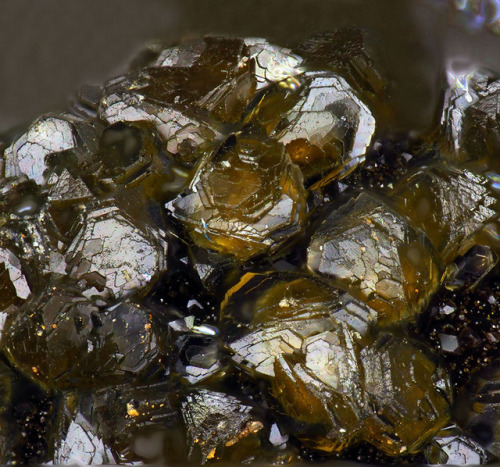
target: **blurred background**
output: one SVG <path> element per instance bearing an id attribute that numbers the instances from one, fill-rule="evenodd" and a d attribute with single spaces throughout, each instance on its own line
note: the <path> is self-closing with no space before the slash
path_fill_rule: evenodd
<path id="1" fill-rule="evenodd" d="M 0 0 L 0 135 L 19 125 L 24 126 L 44 112 L 63 110 L 68 100 L 83 83 L 99 83 L 125 70 L 130 60 L 149 41 L 159 39 L 169 42 L 187 36 L 210 34 L 226 34 L 244 36 L 262 36 L 281 45 L 291 46 L 313 34 L 346 25 L 357 25 L 367 30 L 369 45 L 376 51 L 392 82 L 390 97 L 396 109 L 396 129 L 403 131 L 423 131 L 428 128 L 436 114 L 443 84 L 443 70 L 451 58 L 457 67 L 482 66 L 500 72 L 500 37 L 484 26 L 484 15 L 494 16 L 498 13 L 494 8 L 497 2 L 487 2 L 489 6 L 472 13 L 467 10 L 467 1 L 432 0 L 108 0 L 69 1 L 64 0 Z"/>

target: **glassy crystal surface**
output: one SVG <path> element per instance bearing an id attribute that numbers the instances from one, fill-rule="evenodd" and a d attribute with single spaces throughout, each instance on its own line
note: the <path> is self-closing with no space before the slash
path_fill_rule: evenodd
<path id="1" fill-rule="evenodd" d="M 218 329 L 214 326 L 202 324 L 196 325 L 194 316 L 189 316 L 185 318 L 173 321 L 168 324 L 170 339 L 176 358 L 173 366 L 176 372 L 187 381 L 192 384 L 196 384 L 201 382 L 218 372 L 222 366 L 220 359 L 219 344 L 217 337 L 218 333 Z"/>
<path id="2" fill-rule="evenodd" d="M 325 175 L 332 172 L 339 176 L 344 175 L 364 161 L 364 156 L 371 142 L 375 129 L 375 120 L 370 111 L 343 78 L 334 73 L 322 72 L 305 73 L 299 77 L 278 83 L 261 98 L 247 120 L 251 122 L 257 122 L 265 128 L 268 135 L 284 145 L 291 160 L 301 168 L 306 178 L 317 175 Z"/>
<path id="3" fill-rule="evenodd" d="M 185 226 L 194 242 L 198 245 L 242 260 L 261 254 L 273 252 L 300 230 L 306 219 L 307 209 L 305 192 L 300 171 L 288 158 L 282 145 L 261 135 L 238 133 L 226 141 L 217 152 L 203 162 L 195 175 L 188 191 L 167 205 L 167 209 Z"/>
<path id="4" fill-rule="evenodd" d="M 454 425 L 451 425 L 438 432 L 433 439 L 431 444 L 426 448 L 426 461 L 432 465 L 436 464 L 443 465 L 477 465 L 486 464 L 490 461 L 490 457 L 484 448 L 475 441 L 467 436 L 461 429 Z"/>
<path id="5" fill-rule="evenodd" d="M 14 308 L 20 306 L 29 297 L 31 290 L 22 269 L 22 266 L 18 258 L 10 251 L 4 248 L 0 248 L 0 297 L 0 310 L 4 318 L 4 313 L 12 312 Z"/>
<path id="6" fill-rule="evenodd" d="M 252 407 L 245 404 L 236 398 L 227 394 L 204 390 L 199 390 L 187 394 L 181 405 L 182 416 L 186 427 L 188 446 L 188 455 L 191 460 L 204 464 L 209 461 L 218 460 L 223 456 L 224 451 L 229 449 L 238 450 L 245 449 L 249 455 L 259 444 L 257 434 L 263 429 L 263 423 L 252 412 Z M 253 441 L 254 446 L 248 445 L 248 441 Z M 246 457 L 242 454 L 242 460 Z"/>
<path id="7" fill-rule="evenodd" d="M 114 463 L 114 458 L 110 449 L 106 447 L 101 439 L 95 434 L 93 429 L 87 420 L 79 413 L 75 417 L 71 422 L 56 451 L 54 457 L 54 464 L 100 465 Z"/>
<path id="8" fill-rule="evenodd" d="M 385 201 L 363 191 L 327 217 L 313 235 L 308 251 L 308 266 L 312 271 L 333 279 L 378 312 L 380 322 L 391 323 L 404 319 L 412 319 L 428 302 L 430 297 L 438 288 L 440 277 L 440 262 L 435 257 L 428 241 L 421 231 L 413 228 L 405 219 L 390 208 Z"/>
<path id="9" fill-rule="evenodd" d="M 83 213 L 76 223 L 75 236 L 66 253 L 67 269 L 70 277 L 84 284 L 84 287 L 97 295 L 101 295 L 106 298 L 122 298 L 148 283 L 152 276 L 166 268 L 166 259 L 167 245 L 160 230 L 155 230 L 140 225 L 136 225 L 115 206 L 111 205 L 101 205 Z"/>
<path id="10" fill-rule="evenodd" d="M 87 151 L 95 150 L 95 142 L 92 137 L 95 130 L 91 124 L 67 114 L 49 115 L 42 117 L 33 124 L 26 133 L 19 138 L 6 149 L 4 155 L 4 177 L 18 177 L 23 174 L 27 175 L 29 179 L 33 180 L 41 186 L 47 182 L 47 175 L 50 175 L 50 167 L 58 162 L 69 163 L 70 151 L 75 152 L 83 161 Z"/>
<path id="11" fill-rule="evenodd" d="M 489 462 L 499 458 L 498 357 L 500 308 L 498 210 L 498 80 L 489 72 L 449 76 L 440 121 L 423 133 L 395 134 L 393 89 L 368 31 L 351 27 L 317 34 L 287 49 L 262 39 L 221 37 L 188 38 L 169 46 L 156 42 L 132 62 L 129 71 L 100 85 L 87 86 L 77 93 L 66 112 L 45 114 L 28 127 L 1 134 L 0 151 L 0 463 L 159 464 L 286 464 L 343 461 L 396 464 Z"/>
<path id="12" fill-rule="evenodd" d="M 347 294 L 332 288 L 327 284 L 314 278 L 287 273 L 278 273 L 256 274 L 248 273 L 227 293 L 221 309 L 222 316 L 227 322 L 227 344 L 233 355 L 233 360 L 242 366 L 262 376 L 274 376 L 276 359 L 284 355 L 291 355 L 300 350 L 312 336 L 339 328 L 344 323 L 352 329 L 360 336 L 366 335 L 377 320 L 376 312 Z"/>
<path id="13" fill-rule="evenodd" d="M 132 379 L 155 369 L 161 368 L 156 336 L 152 322 L 146 311 L 132 304 L 125 303 L 106 311 L 101 310 L 76 290 L 52 283 L 37 296 L 31 298 L 9 322 L 5 330 L 2 343 L 5 351 L 11 361 L 34 379 L 50 386 L 59 388 L 94 387 L 126 379 Z"/>
<path id="14" fill-rule="evenodd" d="M 289 415 L 307 424 L 309 428 L 296 435 L 315 448 L 329 452 L 343 450 L 346 446 L 362 439 L 393 456 L 418 451 L 423 444 L 449 420 L 449 383 L 446 376 L 419 347 L 407 340 L 386 335 L 367 346 L 360 346 L 352 332 L 344 326 L 340 331 L 331 331 L 306 339 L 302 348 L 306 363 L 293 363 L 293 359 L 282 357 L 276 361 L 273 391 Z"/>
<path id="15" fill-rule="evenodd" d="M 134 451 L 141 448 L 135 445 L 135 440 L 142 435 L 158 432 L 164 432 L 175 426 L 179 427 L 179 415 L 177 409 L 177 393 L 164 381 L 152 384 L 111 386 L 87 393 L 80 404 L 82 413 L 87 419 L 95 431 L 112 450 L 117 462 L 124 463 L 135 462 L 148 459 L 148 455 L 144 456 Z"/>
<path id="16" fill-rule="evenodd" d="M 463 254 L 474 242 L 474 237 L 489 221 L 497 216 L 495 207 L 498 201 L 490 187 L 487 179 L 468 170 L 461 170 L 452 166 L 437 164 L 417 171 L 401 182 L 395 189 L 395 201 L 398 212 L 405 215 L 410 219 L 412 226 L 425 232 L 429 240 L 446 263 L 455 259 L 458 254 Z"/>

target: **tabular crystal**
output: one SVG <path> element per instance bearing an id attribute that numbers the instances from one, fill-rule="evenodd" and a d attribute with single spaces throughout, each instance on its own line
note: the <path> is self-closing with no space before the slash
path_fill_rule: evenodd
<path id="1" fill-rule="evenodd" d="M 448 71 L 448 79 L 450 86 L 446 93 L 444 109 L 441 122 L 447 148 L 451 152 L 450 158 L 457 162 L 466 162 L 477 161 L 493 163 L 500 147 L 500 129 L 499 125 L 500 105 L 500 80 L 494 80 L 482 71 L 469 72 L 471 73 L 457 74 Z"/>
<path id="2" fill-rule="evenodd" d="M 246 118 L 247 122 L 258 123 L 264 127 L 269 136 L 284 145 L 292 161 L 299 165 L 306 178 L 317 175 L 326 175 L 332 172 L 339 176 L 343 176 L 362 163 L 375 131 L 375 120 L 370 111 L 343 78 L 336 74 L 325 72 L 308 72 L 296 78 L 277 83 L 260 98 L 257 105 Z"/>
<path id="3" fill-rule="evenodd" d="M 233 354 L 233 360 L 240 365 L 253 371 L 261 376 L 270 377 L 275 375 L 275 360 L 283 355 L 291 355 L 300 350 L 312 336 L 339 328 L 343 322 L 360 335 L 366 335 L 369 329 L 377 320 L 376 313 L 347 294 L 337 290 L 317 279 L 294 274 L 278 273 L 256 274 L 248 273 L 241 278 L 240 282 L 227 292 L 221 311 L 222 317 L 226 322 L 227 331 L 226 335 L 227 345 Z"/>
<path id="4" fill-rule="evenodd" d="M 229 139 L 218 151 L 204 161 L 196 173 L 187 194 L 179 197 L 166 206 L 176 219 L 182 222 L 196 244 L 242 260 L 261 254 L 273 252 L 300 230 L 305 221 L 307 212 L 305 191 L 302 185 L 302 177 L 297 167 L 289 161 L 282 145 L 266 138 L 251 134 L 239 133 Z"/>
<path id="5" fill-rule="evenodd" d="M 435 435 L 430 444 L 425 450 L 426 460 L 431 465 L 437 464 L 442 465 L 477 465 L 489 463 L 490 457 L 483 447 L 465 434 L 462 430 L 455 425 L 451 425 L 441 430 Z"/>
<path id="6" fill-rule="evenodd" d="M 361 192 L 327 217 L 313 236 L 308 251 L 308 266 L 312 271 L 333 279 L 379 313 L 379 322 L 387 324 L 404 319 L 412 319 L 428 302 L 431 295 L 437 290 L 440 279 L 440 263 L 436 260 L 428 241 L 421 231 L 415 229 L 401 216 L 394 211 L 382 200 L 368 192 Z"/>
<path id="7" fill-rule="evenodd" d="M 305 340 L 302 349 L 305 360 L 282 357 L 276 361 L 273 391 L 288 415 L 306 424 L 296 435 L 308 445 L 327 452 L 338 451 L 362 439 L 392 456 L 416 452 L 449 420 L 449 404 L 450 390 L 447 378 L 420 347 L 407 340 L 387 335 L 382 336 L 372 344 L 362 347 L 350 331 L 344 326 L 340 330 L 323 333 Z"/>
<path id="8" fill-rule="evenodd" d="M 114 205 L 102 205 L 83 213 L 77 223 L 79 227 L 73 240 L 67 251 L 68 274 L 77 281 L 85 281 L 87 289 L 95 288 L 95 293 L 108 297 L 119 299 L 125 297 L 149 282 L 152 276 L 166 268 L 166 254 L 167 246 L 160 230 L 155 230 L 142 226 L 137 226 Z"/>
<path id="9" fill-rule="evenodd" d="M 241 449 L 240 443 L 244 446 L 248 438 L 254 442 L 254 448 L 249 450 L 249 454 L 259 446 L 258 439 L 254 439 L 256 434 L 263 428 L 263 424 L 252 412 L 252 406 L 246 405 L 235 397 L 222 393 L 202 389 L 187 394 L 181 406 L 182 415 L 186 428 L 188 443 L 188 454 L 190 459 L 204 464 L 212 460 L 218 460 L 224 456 L 224 452 L 232 448 L 236 450 Z M 245 453 L 240 453 L 243 460 Z"/>
<path id="10" fill-rule="evenodd" d="M 395 187 L 394 199 L 397 211 L 407 216 L 412 226 L 423 231 L 443 260 L 447 263 L 454 260 L 458 254 L 462 254 L 472 246 L 475 236 L 485 225 L 489 221 L 497 216 L 495 207 L 498 203 L 498 199 L 491 190 L 487 179 L 468 170 L 437 163 L 418 170 L 408 176 Z"/>
<path id="11" fill-rule="evenodd" d="M 50 283 L 38 296 L 31 299 L 10 321 L 4 332 L 2 343 L 5 351 L 13 363 L 27 375 L 51 387 L 59 388 L 90 387 L 130 379 L 134 379 L 146 373 L 161 370 L 155 329 L 146 311 L 134 305 L 126 303 L 107 311 L 100 310 L 77 291 L 59 284 Z"/>
<path id="12" fill-rule="evenodd" d="M 40 185 L 44 185 L 50 175 L 50 168 L 58 163 L 65 165 L 71 161 L 69 153 L 72 149 L 76 153 L 75 157 L 83 162 L 95 151 L 95 143 L 96 130 L 92 125 L 80 119 L 67 114 L 43 116 L 34 123 L 27 132 L 20 137 L 5 150 L 4 159 L 4 177 L 18 177 L 23 173 Z"/>
<path id="13" fill-rule="evenodd" d="M 8 249 L 0 247 L 0 309 L 1 321 L 3 321 L 4 313 L 12 312 L 17 307 L 21 305 L 29 297 L 31 290 L 23 271 L 21 263 L 17 257 Z"/>

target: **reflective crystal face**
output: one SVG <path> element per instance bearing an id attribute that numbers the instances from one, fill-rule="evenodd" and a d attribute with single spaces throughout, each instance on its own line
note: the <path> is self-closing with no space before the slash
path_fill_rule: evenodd
<path id="1" fill-rule="evenodd" d="M 430 464 L 457 465 L 479 465 L 488 463 L 490 457 L 483 447 L 464 433 L 459 427 L 452 425 L 438 432 L 433 439 L 431 444 L 425 449 L 426 461 Z"/>
<path id="2" fill-rule="evenodd" d="M 164 379 L 163 381 L 145 384 L 111 386 L 85 393 L 79 404 L 82 414 L 90 422 L 95 432 L 113 451 L 116 461 L 122 464 L 140 460 L 153 462 L 161 460 L 163 448 L 170 453 L 167 459 L 174 459 L 176 463 L 185 463 L 183 458 L 175 460 L 176 452 L 183 448 L 183 441 L 177 436 L 177 445 L 164 444 L 166 435 L 173 426 L 178 427 L 181 422 L 177 407 L 177 395 Z M 138 442 L 142 437 L 149 438 L 151 442 L 149 450 Z"/>
<path id="3" fill-rule="evenodd" d="M 292 358 L 282 357 L 276 361 L 273 391 L 287 413 L 307 425 L 295 435 L 316 449 L 327 451 L 339 451 L 351 444 L 362 439 L 392 456 L 415 452 L 447 422 L 449 417 L 449 383 L 444 375 L 420 348 L 407 340 L 386 335 L 367 346 L 361 347 L 352 333 L 344 326 L 339 330 L 326 332 L 305 340 L 301 349 L 306 361 L 294 363 Z"/>
<path id="4" fill-rule="evenodd" d="M 31 290 L 22 269 L 19 259 L 10 251 L 4 248 L 0 248 L 0 310 L 1 314 L 12 312 L 14 308 L 20 306 L 29 297 Z"/>
<path id="5" fill-rule="evenodd" d="M 398 133 L 393 95 L 401 92 L 384 79 L 367 32 L 351 27 L 317 34 L 291 49 L 274 45 L 261 38 L 202 37 L 186 39 L 168 47 L 155 42 L 133 62 L 128 72 L 101 85 L 83 87 L 66 112 L 43 115 L 23 132 L 0 134 L 0 154 L 0 463 L 229 464 L 277 465 L 336 461 L 395 464 L 488 462 L 500 458 L 498 346 L 500 342 L 499 225 L 499 81 L 480 71 L 466 77 L 450 75 L 441 120 L 425 132 Z"/>
<path id="6" fill-rule="evenodd" d="M 111 451 L 95 433 L 88 421 L 78 412 L 76 417 L 72 420 L 63 439 L 57 447 L 54 457 L 54 464 L 60 464 L 98 465 L 114 463 L 115 460 Z"/>
<path id="7" fill-rule="evenodd" d="M 187 434 L 188 456 L 192 461 L 204 464 L 210 461 L 219 460 L 224 454 L 224 450 L 238 450 L 245 446 L 249 441 L 253 441 L 254 448 L 260 446 L 256 436 L 263 427 L 262 423 L 252 412 L 252 407 L 244 404 L 236 398 L 223 393 L 201 389 L 189 393 L 181 405 L 181 410 Z"/>
<path id="8" fill-rule="evenodd" d="M 78 281 L 83 280 L 87 289 L 92 289 L 90 293 L 118 299 L 126 296 L 143 286 L 157 273 L 166 268 L 166 253 L 167 247 L 161 231 L 137 226 L 114 206 L 103 205 L 83 213 L 77 224 L 78 228 L 75 237 L 67 251 L 67 269 L 70 277 Z"/>
<path id="9" fill-rule="evenodd" d="M 156 336 L 150 317 L 143 309 L 131 304 L 122 304 L 108 311 L 102 311 L 74 290 L 51 284 L 38 297 L 30 299 L 6 327 L 2 344 L 11 361 L 34 379 L 50 386 L 59 388 L 92 387 L 125 379 L 132 379 L 156 368 L 161 368 Z M 80 363 L 75 366 L 76 358 Z"/>
<path id="10" fill-rule="evenodd" d="M 232 137 L 211 157 L 206 159 L 196 173 L 187 194 L 179 197 L 169 204 L 167 208 L 175 218 L 182 222 L 194 242 L 201 247 L 243 260 L 261 254 L 273 252 L 300 230 L 306 219 L 307 210 L 305 190 L 302 185 L 302 177 L 297 167 L 289 161 L 282 145 L 266 138 L 250 134 L 239 133 Z"/>
<path id="11" fill-rule="evenodd" d="M 275 376 L 275 361 L 283 355 L 291 355 L 300 350 L 312 336 L 339 328 L 343 322 L 360 336 L 367 334 L 369 329 L 377 320 L 376 312 L 349 296 L 314 278 L 292 274 L 278 273 L 256 274 L 249 273 L 243 276 L 239 283 L 229 290 L 221 308 L 222 317 L 227 323 L 227 343 L 235 362 L 263 377 Z"/>
<path id="12" fill-rule="evenodd" d="M 224 124 L 237 124 L 256 91 L 268 85 L 299 73 L 299 66 L 302 60 L 288 49 L 271 45 L 262 39 L 233 39 L 218 37 L 207 37 L 203 39 L 186 40 L 178 46 L 163 50 L 152 66 L 138 73 L 122 77 L 109 83 L 100 107 L 100 117 L 110 124 L 121 122 L 148 122 L 154 127 L 166 144 L 166 148 L 178 161 L 193 165 L 202 155 L 214 150 L 224 137 L 222 133 Z"/>
<path id="13" fill-rule="evenodd" d="M 440 277 L 440 266 L 425 236 L 418 230 L 413 229 L 411 225 L 381 200 L 363 191 L 326 218 L 313 236 L 308 251 L 308 265 L 311 270 L 332 279 L 378 312 L 380 323 L 388 324 L 404 319 L 413 319 L 428 302 L 430 297 L 438 288 Z"/>
<path id="14" fill-rule="evenodd" d="M 500 105 L 500 81 L 496 81 L 480 70 L 466 74 L 456 74 L 448 71 L 448 80 L 451 87 L 447 91 L 442 119 L 443 130 L 448 147 L 451 151 L 452 159 L 459 162 L 480 161 L 494 161 L 500 147 L 499 125 Z"/>
<path id="15" fill-rule="evenodd" d="M 499 202 L 490 188 L 487 179 L 467 170 L 459 170 L 458 168 L 436 165 L 421 169 L 404 180 L 400 184 L 395 190 L 395 200 L 398 212 L 407 216 L 410 220 L 412 226 L 425 232 L 428 238 L 441 257 L 448 263 L 456 258 L 457 254 L 463 254 L 473 243 L 474 237 L 489 221 L 497 216 L 495 206 Z"/>
<path id="16" fill-rule="evenodd" d="M 73 151 L 79 160 L 83 163 L 88 152 L 94 150 L 94 127 L 68 114 L 48 115 L 40 118 L 31 126 L 27 132 L 20 137 L 5 150 L 4 159 L 4 177 L 18 177 L 23 174 L 40 185 L 45 184 L 50 173 L 49 167 L 59 162 L 65 163 L 69 156 L 68 152 Z"/>
<path id="17" fill-rule="evenodd" d="M 251 122 L 257 122 L 264 127 L 268 135 L 284 145 L 291 160 L 301 168 L 306 178 L 319 175 L 326 175 L 333 171 L 338 176 L 343 176 L 352 170 L 363 161 L 375 131 L 375 120 L 370 111 L 354 92 L 344 79 L 333 73 L 318 72 L 305 73 L 299 77 L 278 83 L 263 96 L 247 118 Z"/>

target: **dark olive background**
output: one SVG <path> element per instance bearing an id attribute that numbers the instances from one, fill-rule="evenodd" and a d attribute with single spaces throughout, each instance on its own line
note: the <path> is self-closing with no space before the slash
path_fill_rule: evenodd
<path id="1" fill-rule="evenodd" d="M 281 45 L 292 45 L 312 34 L 344 25 L 359 25 L 368 31 L 370 43 L 379 55 L 393 83 L 390 97 L 396 108 L 395 129 L 422 131 L 430 126 L 438 108 L 442 88 L 444 64 L 451 56 L 466 64 L 474 63 L 500 71 L 500 38 L 486 31 L 469 33 L 460 18 L 444 1 L 433 0 L 81 0 L 0 0 L 0 134 L 14 126 L 27 124 L 41 113 L 64 109 L 65 103 L 80 85 L 104 80 L 123 71 L 129 61 L 145 42 L 156 39 L 172 41 L 184 36 L 217 33 L 246 36 L 263 36 Z"/>

